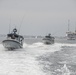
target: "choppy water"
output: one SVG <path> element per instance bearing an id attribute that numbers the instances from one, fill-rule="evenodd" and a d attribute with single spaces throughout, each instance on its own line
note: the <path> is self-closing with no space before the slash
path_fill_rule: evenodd
<path id="1" fill-rule="evenodd" d="M 54 43 L 56 44 L 50 45 L 46 45 L 44 44 L 40 41 L 36 39 L 33 39 L 29 40 L 25 40 L 24 44 L 23 49 L 19 49 L 14 51 L 9 51 L 4 48 L 2 44 L 0 44 L 0 75 L 76 75 L 76 45 L 75 40 L 73 44 L 73 41 L 71 41 L 69 42 L 65 40 L 65 42 L 62 38 L 62 40 L 58 40 Z"/>

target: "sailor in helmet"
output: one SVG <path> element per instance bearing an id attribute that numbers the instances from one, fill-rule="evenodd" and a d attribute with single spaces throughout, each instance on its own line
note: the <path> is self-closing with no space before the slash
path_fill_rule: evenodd
<path id="1" fill-rule="evenodd" d="M 13 30 L 14 34 L 16 34 L 17 30 L 15 27 Z"/>

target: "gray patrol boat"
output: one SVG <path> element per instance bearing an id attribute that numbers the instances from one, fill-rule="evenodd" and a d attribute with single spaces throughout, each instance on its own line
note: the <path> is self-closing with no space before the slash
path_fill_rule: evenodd
<path id="1" fill-rule="evenodd" d="M 54 44 L 54 40 L 55 38 L 50 35 L 52 34 L 49 34 L 42 39 L 45 45 L 46 44 Z"/>
<path id="2" fill-rule="evenodd" d="M 12 33 L 7 34 L 7 35 L 6 39 L 2 41 L 3 46 L 9 50 L 18 49 L 23 47 L 23 40 L 24 40 L 23 36 L 22 36 L 18 34 L 17 33 L 17 29 L 15 27 L 12 32 Z"/>

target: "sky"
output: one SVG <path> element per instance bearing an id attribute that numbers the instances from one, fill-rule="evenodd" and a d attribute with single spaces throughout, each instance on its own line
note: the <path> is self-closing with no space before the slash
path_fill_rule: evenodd
<path id="1" fill-rule="evenodd" d="M 66 34 L 67 29 L 68 31 L 68 20 L 70 20 L 70 31 L 74 31 L 76 26 L 76 0 L 0 0 L 0 34 L 7 34 L 9 31 L 9 27 L 11 32 L 13 28 L 16 27 L 20 32 L 20 34 L 25 35 L 48 35 L 46 34 L 50 33 L 54 36 L 65 36 Z"/>

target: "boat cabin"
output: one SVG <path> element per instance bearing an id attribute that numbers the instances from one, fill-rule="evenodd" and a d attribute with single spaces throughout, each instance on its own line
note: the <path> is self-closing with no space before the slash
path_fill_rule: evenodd
<path id="1" fill-rule="evenodd" d="M 7 34 L 7 39 L 15 40 L 22 43 L 24 38 L 23 37 L 23 36 L 16 34 L 17 30 L 16 27 L 14 30 L 13 28 L 13 32 L 9 34 Z"/>

